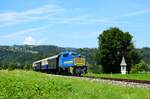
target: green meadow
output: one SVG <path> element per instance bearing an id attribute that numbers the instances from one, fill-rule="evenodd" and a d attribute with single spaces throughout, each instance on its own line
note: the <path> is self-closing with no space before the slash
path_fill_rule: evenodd
<path id="1" fill-rule="evenodd" d="M 14 70 L 14 71 L 1 70 L 0 73 L 0 99 L 150 99 L 150 89 L 146 88 L 128 87 L 123 86 L 119 85 L 113 85 L 105 83 L 85 80 L 74 78 L 66 78 L 53 76 L 49 74 L 40 73 L 31 71 Z"/>

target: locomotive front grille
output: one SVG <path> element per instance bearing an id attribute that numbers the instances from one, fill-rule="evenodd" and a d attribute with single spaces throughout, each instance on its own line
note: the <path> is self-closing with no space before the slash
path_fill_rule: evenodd
<path id="1" fill-rule="evenodd" d="M 85 66 L 85 58 L 74 58 L 74 61 L 75 65 L 80 66 Z"/>

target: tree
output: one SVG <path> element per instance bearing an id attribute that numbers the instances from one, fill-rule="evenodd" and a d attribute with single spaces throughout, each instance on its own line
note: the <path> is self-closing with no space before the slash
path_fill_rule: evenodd
<path id="1" fill-rule="evenodd" d="M 16 63 L 12 62 L 9 62 L 8 65 L 8 70 L 12 70 L 16 69 Z"/>
<path id="2" fill-rule="evenodd" d="M 24 68 L 25 70 L 29 70 L 33 67 L 29 64 L 25 64 Z"/>
<path id="3" fill-rule="evenodd" d="M 98 39 L 99 41 L 99 45 L 98 50 L 96 56 L 96 58 L 97 64 L 101 64 L 103 69 L 103 72 L 108 73 L 112 72 L 115 73 L 119 73 L 120 71 L 120 65 L 122 57 L 124 56 L 126 61 L 128 65 L 127 66 L 127 70 L 130 71 L 131 66 L 136 63 L 139 62 L 140 58 L 137 52 L 134 47 L 132 40 L 133 37 L 131 36 L 129 32 L 124 32 L 122 31 L 118 28 L 114 27 L 107 30 L 103 31 L 103 33 L 99 35 Z"/>

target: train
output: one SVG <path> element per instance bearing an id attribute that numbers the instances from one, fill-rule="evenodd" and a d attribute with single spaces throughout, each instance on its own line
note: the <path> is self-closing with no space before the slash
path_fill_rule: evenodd
<path id="1" fill-rule="evenodd" d="M 82 76 L 80 75 L 85 74 L 87 73 L 87 68 L 88 66 L 86 65 L 86 61 L 85 57 L 82 56 L 76 52 L 72 52 L 68 51 L 70 52 L 66 51 L 68 52 L 62 52 L 54 56 L 43 59 L 33 62 L 33 63 L 32 67 L 34 71 L 46 72 L 47 73 L 62 74 L 69 75 L 67 74 L 72 75 Z"/>

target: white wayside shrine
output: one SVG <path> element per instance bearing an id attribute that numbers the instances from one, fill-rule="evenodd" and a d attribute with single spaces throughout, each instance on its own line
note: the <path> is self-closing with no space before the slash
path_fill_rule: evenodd
<path id="1" fill-rule="evenodd" d="M 121 65 L 121 74 L 126 74 L 126 67 L 127 65 L 125 61 L 125 58 L 123 56 L 122 61 L 120 65 Z"/>

